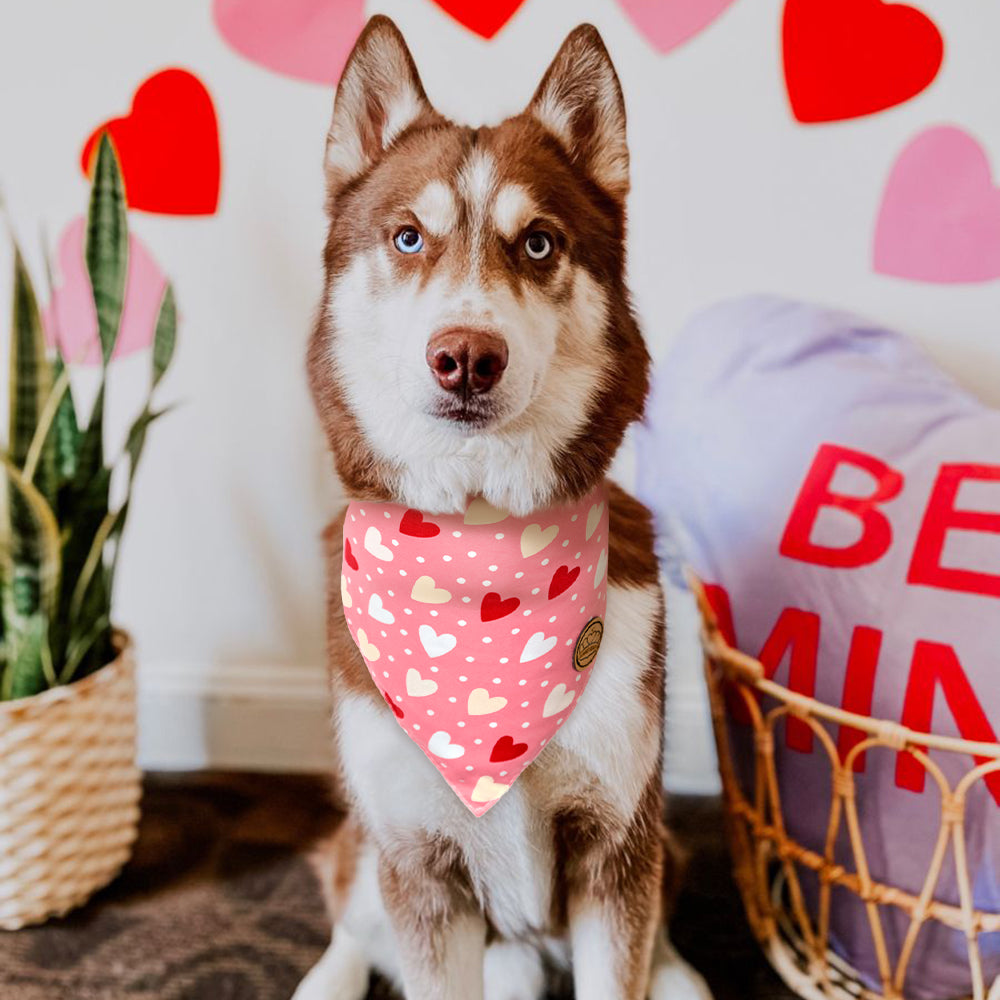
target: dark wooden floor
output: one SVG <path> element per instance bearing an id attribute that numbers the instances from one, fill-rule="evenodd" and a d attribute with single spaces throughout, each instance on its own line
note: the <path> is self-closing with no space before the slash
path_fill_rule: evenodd
<path id="1" fill-rule="evenodd" d="M 328 927 L 316 882 L 304 857 L 305 847 L 330 821 L 332 813 L 322 781 L 306 777 L 215 774 L 149 776 L 147 780 L 142 827 L 134 858 L 121 877 L 81 911 L 39 928 L 0 934 L 0 999 L 5 1000 L 286 1000 L 328 942 Z M 672 926 L 678 948 L 709 978 L 718 1000 L 786 1000 L 790 997 L 763 963 L 746 927 L 725 860 L 718 805 L 713 799 L 674 799 L 671 822 L 693 854 L 688 879 Z M 390 1000 L 384 985 L 373 981 L 370 1000 Z"/>

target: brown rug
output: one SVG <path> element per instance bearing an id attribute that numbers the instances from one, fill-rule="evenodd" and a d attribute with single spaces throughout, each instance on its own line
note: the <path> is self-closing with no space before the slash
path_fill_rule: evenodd
<path id="1" fill-rule="evenodd" d="M 302 851 L 335 818 L 323 781 L 310 777 L 233 774 L 152 775 L 147 778 L 142 829 L 133 860 L 119 879 L 84 908 L 42 927 L 0 934 L 0 999 L 5 1000 L 286 1000 L 328 943 L 329 931 L 318 887 Z M 672 823 L 693 853 L 689 879 L 672 926 L 677 947 L 708 976 L 718 1000 L 787 1000 L 792 997 L 766 968 L 747 930 L 725 861 L 718 804 L 713 799 L 673 799 Z M 375 980 L 368 1000 L 389 1000 L 393 995 Z"/>

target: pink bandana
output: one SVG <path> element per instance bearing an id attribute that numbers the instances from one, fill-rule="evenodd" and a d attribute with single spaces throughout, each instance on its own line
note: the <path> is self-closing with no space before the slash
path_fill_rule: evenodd
<path id="1" fill-rule="evenodd" d="M 393 503 L 351 502 L 346 515 L 341 586 L 347 624 L 375 682 L 406 734 L 417 743 L 474 815 L 483 815 L 507 790 L 570 715 L 586 687 L 601 640 L 606 602 L 608 507 L 603 484 L 579 501 L 517 518 L 476 497 L 462 514 L 429 516 Z"/>

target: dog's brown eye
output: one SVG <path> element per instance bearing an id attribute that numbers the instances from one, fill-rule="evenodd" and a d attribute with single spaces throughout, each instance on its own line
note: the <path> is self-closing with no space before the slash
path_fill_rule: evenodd
<path id="1" fill-rule="evenodd" d="M 419 252 L 423 246 L 423 238 L 419 231 L 412 227 L 406 227 L 397 234 L 394 239 L 394 244 L 399 251 L 405 254 L 411 254 Z"/>
<path id="2" fill-rule="evenodd" d="M 552 238 L 548 233 L 538 230 L 530 233 L 525 240 L 525 251 L 529 258 L 536 260 L 541 260 L 547 258 L 552 252 L 554 248 L 554 244 Z"/>

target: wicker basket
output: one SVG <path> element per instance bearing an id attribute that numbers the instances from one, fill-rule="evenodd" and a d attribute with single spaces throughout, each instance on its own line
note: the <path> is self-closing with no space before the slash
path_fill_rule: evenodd
<path id="1" fill-rule="evenodd" d="M 113 879 L 127 860 L 139 826 L 140 773 L 135 763 L 136 702 L 132 646 L 125 634 L 115 635 L 118 658 L 97 672 L 71 685 L 53 688 L 34 697 L 0 703 L 0 929 L 16 929 L 67 913 Z"/>
<path id="2" fill-rule="evenodd" d="M 765 678 L 764 665 L 727 645 L 701 584 L 691 576 L 690 582 L 700 607 L 706 673 L 723 790 L 726 826 L 735 877 L 751 927 L 773 967 L 792 990 L 809 1000 L 903 1000 L 907 971 L 921 927 L 933 921 L 965 934 L 973 1000 L 1000 1000 L 1000 978 L 991 985 L 985 982 L 978 935 L 1000 930 L 1000 913 L 975 909 L 965 846 L 965 810 L 968 791 L 988 774 L 1000 770 L 1000 744 L 981 743 L 917 732 L 892 722 L 856 715 L 793 692 Z M 928 872 L 918 896 L 871 877 L 855 800 L 854 761 L 857 755 L 878 746 L 912 752 L 939 788 L 942 805 L 939 831 Z M 790 715 L 805 721 L 829 757 L 833 780 L 825 849 L 821 854 L 799 843 L 787 832 L 774 756 L 775 726 Z M 836 886 L 860 898 L 866 914 L 882 986 L 878 992 L 866 987 L 854 969 L 828 947 L 832 893 Z M 754 729 L 754 788 L 749 795 L 743 792 L 731 746 L 726 703 L 727 693 L 745 703 Z M 897 907 L 909 920 L 900 954 L 889 956 L 882 914 L 884 907 Z M 953 786 L 925 749 L 985 760 L 968 768 Z M 824 723 L 853 726 L 865 735 L 842 762 Z M 957 877 L 960 905 L 935 900 L 935 890 L 949 854 Z M 799 872 L 814 871 L 819 887 L 815 914 L 809 913 Z M 853 862 L 850 867 L 835 863 L 834 851 L 842 825 L 846 825 Z"/>

